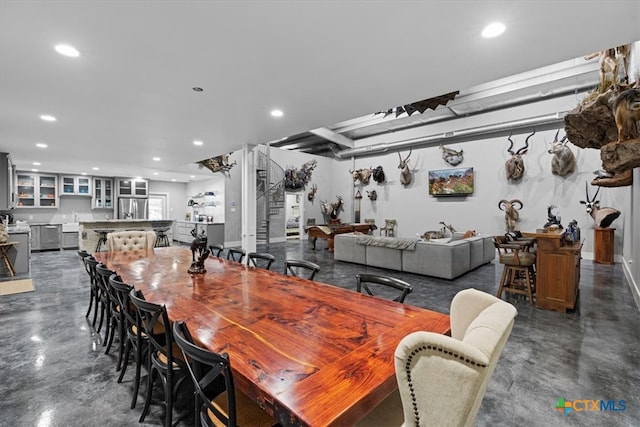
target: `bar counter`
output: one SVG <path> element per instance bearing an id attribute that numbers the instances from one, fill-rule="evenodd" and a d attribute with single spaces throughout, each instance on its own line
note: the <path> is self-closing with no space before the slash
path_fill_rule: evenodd
<path id="1" fill-rule="evenodd" d="M 113 219 L 111 220 L 85 221 L 79 221 L 79 249 L 91 253 L 95 252 L 100 235 L 97 230 L 123 231 L 128 230 L 152 230 L 155 228 L 169 227 L 168 235 L 172 235 L 173 224 L 174 220 L 159 220 L 137 219 Z M 100 250 L 107 250 L 104 244 Z"/>

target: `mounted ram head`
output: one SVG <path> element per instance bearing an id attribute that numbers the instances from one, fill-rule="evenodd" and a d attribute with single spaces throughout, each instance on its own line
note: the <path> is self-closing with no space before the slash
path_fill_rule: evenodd
<path id="1" fill-rule="evenodd" d="M 500 200 L 498 205 L 499 209 L 505 212 L 505 224 L 507 232 L 512 232 L 518 229 L 519 213 L 518 211 L 523 207 L 523 203 L 517 199 L 509 200 L 504 199 Z"/>

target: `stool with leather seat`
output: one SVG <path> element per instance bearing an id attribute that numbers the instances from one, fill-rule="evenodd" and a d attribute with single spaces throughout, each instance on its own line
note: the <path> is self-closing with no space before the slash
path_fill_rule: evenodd
<path id="1" fill-rule="evenodd" d="M 534 301 L 536 275 L 535 271 L 536 255 L 526 250 L 526 247 L 521 244 L 513 243 L 508 242 L 504 236 L 496 236 L 494 239 L 494 244 L 498 252 L 499 262 L 504 265 L 499 287 L 496 297 L 501 298 L 503 292 L 518 294 L 527 296 L 531 305 L 533 305 Z"/>

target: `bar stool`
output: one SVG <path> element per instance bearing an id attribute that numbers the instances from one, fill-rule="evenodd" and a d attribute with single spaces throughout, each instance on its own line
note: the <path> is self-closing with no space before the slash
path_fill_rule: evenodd
<path id="1" fill-rule="evenodd" d="M 100 252 L 101 249 L 103 244 L 107 245 L 106 244 L 107 240 L 107 234 L 108 234 L 114 231 L 114 230 L 97 229 L 93 231 L 100 235 L 96 246 L 95 252 Z"/>
<path id="2" fill-rule="evenodd" d="M 536 257 L 534 253 L 528 252 L 519 244 L 508 243 L 505 237 L 497 235 L 494 239 L 494 244 L 498 252 L 500 263 L 504 265 L 498 292 L 496 297 L 501 298 L 503 292 L 519 294 L 527 296 L 531 305 L 533 306 L 534 300 L 536 277 L 535 269 Z"/>
<path id="3" fill-rule="evenodd" d="M 166 247 L 170 246 L 170 243 L 168 237 L 166 233 L 169 229 L 169 227 L 165 227 L 161 228 L 155 228 L 153 229 L 156 234 L 156 238 L 155 242 L 154 247 Z"/>

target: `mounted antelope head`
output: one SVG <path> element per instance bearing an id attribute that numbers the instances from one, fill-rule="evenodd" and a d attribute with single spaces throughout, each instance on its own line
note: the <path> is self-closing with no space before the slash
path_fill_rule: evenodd
<path id="1" fill-rule="evenodd" d="M 568 141 L 566 134 L 560 141 L 558 141 L 559 129 L 555 135 L 555 136 L 550 149 L 547 152 L 552 155 L 552 159 L 551 163 L 552 169 L 552 174 L 565 177 L 575 172 L 576 166 L 576 159 L 573 153 L 567 145 Z"/>
<path id="2" fill-rule="evenodd" d="M 524 206 L 521 201 L 517 199 L 509 200 L 503 199 L 500 200 L 498 205 L 499 209 L 505 211 L 505 219 L 506 231 L 510 232 L 514 231 L 518 229 L 519 213 L 518 211 Z"/>
<path id="3" fill-rule="evenodd" d="M 314 201 L 317 190 L 317 185 L 313 184 L 308 194 L 307 195 L 308 201 L 312 202 Z"/>
<path id="4" fill-rule="evenodd" d="M 378 200 L 377 199 L 377 194 L 376 190 L 371 190 L 373 191 L 367 191 L 368 198 L 372 201 Z"/>
<path id="5" fill-rule="evenodd" d="M 442 152 L 442 157 L 445 161 L 447 163 L 452 166 L 455 166 L 459 164 L 463 161 L 463 150 L 458 151 L 448 148 L 444 147 L 444 145 L 440 145 L 439 147 Z"/>
<path id="6" fill-rule="evenodd" d="M 400 181 L 402 185 L 406 187 L 410 184 L 412 180 L 412 176 L 411 172 L 409 168 L 408 161 L 412 151 L 411 148 L 409 153 L 403 161 L 401 154 L 398 150 L 398 153 L 400 162 L 399 163 L 398 168 L 401 169 L 400 176 Z"/>
<path id="7" fill-rule="evenodd" d="M 586 201 L 580 201 L 580 203 L 586 205 L 586 211 L 594 220 L 597 227 L 605 228 L 609 227 L 614 220 L 620 216 L 621 212 L 616 209 L 610 207 L 600 208 L 599 201 L 597 198 L 600 188 L 599 186 L 593 198 L 589 198 L 588 183 L 585 181 Z"/>
<path id="8" fill-rule="evenodd" d="M 385 182 L 386 178 L 382 166 L 378 166 L 375 168 L 371 167 L 372 173 L 373 178 L 376 183 L 381 184 Z"/>
<path id="9" fill-rule="evenodd" d="M 506 174 L 507 178 L 513 180 L 517 181 L 521 179 L 524 173 L 525 168 L 522 156 L 528 152 L 529 142 L 530 137 L 535 134 L 535 128 L 533 133 L 528 136 L 525 141 L 525 146 L 521 148 L 514 152 L 513 149 L 513 145 L 514 143 L 511 138 L 512 134 L 510 133 L 508 140 L 510 143 L 508 150 L 507 150 L 511 156 L 505 163 Z"/>

